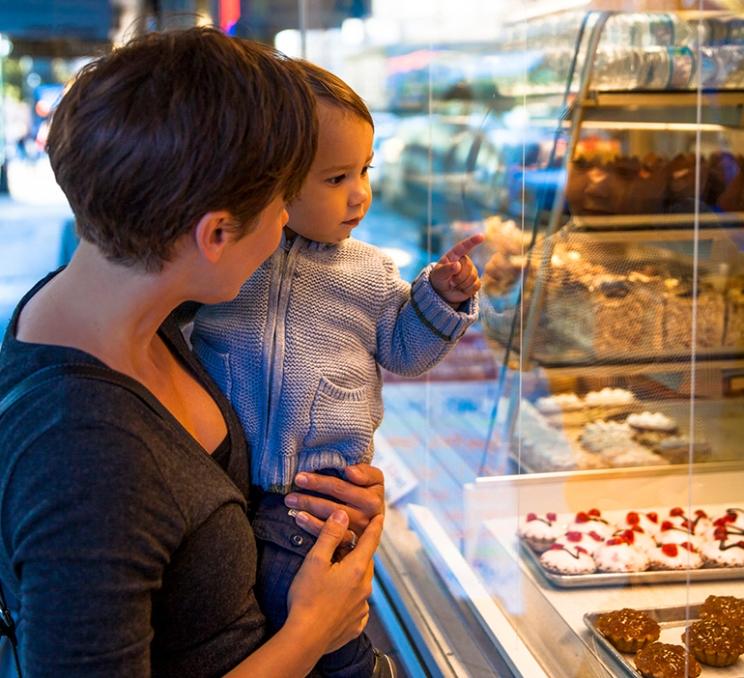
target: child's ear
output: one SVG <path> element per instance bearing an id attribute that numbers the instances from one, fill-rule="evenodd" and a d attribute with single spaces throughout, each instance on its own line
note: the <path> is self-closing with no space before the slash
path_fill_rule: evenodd
<path id="1" fill-rule="evenodd" d="M 220 258 L 229 239 L 229 225 L 235 221 L 228 211 L 215 211 L 204 214 L 197 224 L 194 230 L 195 245 L 202 256 L 212 263 L 216 263 Z"/>

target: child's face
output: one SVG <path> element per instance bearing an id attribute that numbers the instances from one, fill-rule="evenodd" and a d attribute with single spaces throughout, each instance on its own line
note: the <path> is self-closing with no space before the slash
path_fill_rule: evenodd
<path id="1" fill-rule="evenodd" d="M 368 211 L 372 198 L 368 175 L 368 169 L 372 159 L 373 129 L 367 122 L 353 113 L 321 101 L 318 105 L 319 129 L 318 148 L 312 167 L 298 197 L 288 206 L 289 218 L 288 229 L 311 240 L 331 244 L 338 243 L 346 239 Z"/>

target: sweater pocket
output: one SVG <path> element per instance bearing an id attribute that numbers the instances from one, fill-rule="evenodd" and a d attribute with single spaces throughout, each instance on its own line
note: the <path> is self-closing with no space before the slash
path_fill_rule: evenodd
<path id="1" fill-rule="evenodd" d="M 309 430 L 304 440 L 304 446 L 307 451 L 313 450 L 318 452 L 335 450 L 350 464 L 359 462 L 367 455 L 371 445 L 374 428 L 369 405 L 369 390 L 367 386 L 351 389 L 341 387 L 334 384 L 325 377 L 321 376 L 311 409 Z"/>
<path id="2" fill-rule="evenodd" d="M 231 398 L 232 383 L 230 367 L 230 359 L 228 353 L 223 353 L 218 351 L 205 341 L 202 336 L 192 336 L 193 351 L 203 366 L 227 398 Z"/>

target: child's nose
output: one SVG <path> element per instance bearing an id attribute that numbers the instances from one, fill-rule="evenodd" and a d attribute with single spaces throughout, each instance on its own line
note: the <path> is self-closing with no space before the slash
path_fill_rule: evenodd
<path id="1" fill-rule="evenodd" d="M 363 204 L 369 200 L 371 196 L 371 191 L 368 182 L 364 181 L 356 183 L 349 196 L 349 204 L 353 206 Z"/>

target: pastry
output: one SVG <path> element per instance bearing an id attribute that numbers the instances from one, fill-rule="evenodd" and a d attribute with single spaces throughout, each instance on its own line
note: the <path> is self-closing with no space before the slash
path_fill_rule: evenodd
<path id="1" fill-rule="evenodd" d="M 714 527 L 713 522 L 708 516 L 706 512 L 700 509 L 695 510 L 692 517 L 688 517 L 685 513 L 683 508 L 679 507 L 673 507 L 667 516 L 662 519 L 661 529 L 664 529 L 664 523 L 671 523 L 675 527 L 682 528 L 692 534 L 696 535 L 700 538 L 705 537 L 708 533 L 712 533 Z"/>
<path id="2" fill-rule="evenodd" d="M 596 619 L 596 629 L 615 647 L 622 652 L 636 652 L 652 642 L 658 640 L 660 633 L 660 625 L 645 612 L 628 608 L 601 614 Z"/>
<path id="3" fill-rule="evenodd" d="M 633 413 L 627 417 L 626 422 L 632 429 L 643 431 L 658 431 L 670 433 L 677 429 L 677 424 L 675 420 L 659 412 L 653 413 L 647 411 L 640 413 Z"/>
<path id="4" fill-rule="evenodd" d="M 723 294 L 708 285 L 698 284 L 697 289 L 693 288 L 693 281 L 689 279 L 670 278 L 664 281 L 664 302 L 663 313 L 662 346 L 665 351 L 677 354 L 689 352 L 692 345 L 692 322 L 694 297 L 697 296 L 696 313 L 697 317 L 696 344 L 699 349 L 722 347 L 724 341 L 725 301 Z"/>
<path id="5" fill-rule="evenodd" d="M 634 394 L 626 389 L 606 387 L 598 391 L 590 391 L 585 395 L 584 400 L 586 406 L 594 408 L 626 406 L 632 404 L 636 401 Z"/>
<path id="6" fill-rule="evenodd" d="M 637 525 L 634 527 L 617 531 L 612 537 L 621 537 L 628 541 L 629 543 L 647 554 L 653 551 L 657 545 L 654 539 L 640 527 Z"/>
<path id="7" fill-rule="evenodd" d="M 657 512 L 650 512 L 630 511 L 625 516 L 624 523 L 631 527 L 639 526 L 645 532 L 653 536 L 654 535 L 659 532 L 661 526 Z"/>
<path id="8" fill-rule="evenodd" d="M 744 529 L 733 527 L 729 530 L 722 526 L 714 528 L 713 540 L 704 542 L 700 547 L 700 551 L 706 565 L 714 567 L 744 567 Z"/>
<path id="9" fill-rule="evenodd" d="M 604 539 L 595 531 L 584 532 L 574 531 L 570 531 L 556 539 L 555 543 L 561 545 L 569 547 L 577 546 L 581 546 L 588 554 L 593 556 L 596 551 L 604 543 Z"/>
<path id="10" fill-rule="evenodd" d="M 581 532 L 589 532 L 594 531 L 604 539 L 609 538 L 616 529 L 611 525 L 601 516 L 601 512 L 597 508 L 593 508 L 586 512 L 578 512 L 575 517 L 573 522 L 567 526 L 566 532 L 574 531 Z"/>
<path id="11" fill-rule="evenodd" d="M 691 529 L 691 525 L 686 521 L 679 524 L 669 520 L 663 520 L 660 531 L 655 536 L 656 541 L 659 545 L 668 544 L 681 544 L 686 542 L 697 548 L 698 548 L 702 541 L 702 537 L 693 533 Z"/>
<path id="12" fill-rule="evenodd" d="M 724 345 L 728 347 L 740 347 L 744 346 L 744 288 L 738 286 L 728 290 L 726 294 L 726 326 L 724 338 Z"/>
<path id="13" fill-rule="evenodd" d="M 646 281 L 636 280 L 629 277 L 605 275 L 594 279 L 591 286 L 591 307 L 584 310 L 593 320 L 593 347 L 596 358 L 613 358 L 626 357 L 630 354 L 645 356 L 656 356 L 661 349 L 662 335 L 663 295 L 661 281 L 650 279 Z"/>
<path id="14" fill-rule="evenodd" d="M 723 623 L 729 623 L 740 626 L 744 625 L 744 598 L 739 598 L 732 596 L 723 596 L 709 595 L 700 607 L 699 614 L 702 619 L 714 619 Z"/>
<path id="15" fill-rule="evenodd" d="M 640 445 L 634 443 L 626 447 L 618 448 L 610 448 L 602 450 L 601 455 L 612 467 L 625 467 L 638 466 L 661 465 L 669 464 L 670 462 L 659 455 Z"/>
<path id="16" fill-rule="evenodd" d="M 547 549 L 563 531 L 562 526 L 557 523 L 557 516 L 554 512 L 549 512 L 544 515 L 540 515 L 535 513 L 528 513 L 526 517 L 520 522 L 518 529 L 518 535 L 529 544 L 532 549 L 539 553 Z"/>
<path id="17" fill-rule="evenodd" d="M 694 153 L 676 155 L 667 165 L 669 181 L 668 186 L 668 211 L 679 213 L 692 213 L 696 211 L 696 205 L 707 193 L 707 187 L 709 171 L 709 165 L 705 158 L 698 159 Z"/>
<path id="18" fill-rule="evenodd" d="M 558 544 L 554 544 L 540 556 L 540 561 L 544 568 L 554 573 L 568 575 L 585 574 L 593 573 L 596 569 L 595 561 L 581 546 L 571 547 Z"/>
<path id="19" fill-rule="evenodd" d="M 694 622 L 686 628 L 682 636 L 682 640 L 698 661 L 709 666 L 722 667 L 733 665 L 744 651 L 744 633 L 741 627 L 711 619 L 705 619 Z"/>
<path id="20" fill-rule="evenodd" d="M 686 436 L 673 435 L 660 439 L 653 447 L 655 452 L 671 463 L 696 463 L 709 460 L 711 455 L 711 449 L 708 443 L 703 441 L 691 443 L 690 439 Z"/>
<path id="21" fill-rule="evenodd" d="M 744 211 L 744 157 L 738 155 L 738 163 L 741 170 L 731 180 L 718 198 L 717 205 L 723 212 L 739 212 Z"/>
<path id="22" fill-rule="evenodd" d="M 563 412 L 580 410 L 584 408 L 584 402 L 574 393 L 567 393 L 563 394 L 556 394 L 552 396 L 542 397 L 536 401 L 536 407 L 541 413 L 546 415 L 559 413 Z"/>
<path id="23" fill-rule="evenodd" d="M 681 646 L 658 642 L 654 642 L 639 651 L 634 658 L 635 666 L 644 678 L 695 678 L 700 675 L 702 669 L 693 656 Z"/>
<path id="24" fill-rule="evenodd" d="M 602 572 L 638 572 L 646 570 L 649 565 L 648 556 L 639 548 L 633 545 L 626 539 L 622 537 L 612 537 L 601 546 L 593 556 L 598 570 Z"/>
<path id="25" fill-rule="evenodd" d="M 688 542 L 681 543 L 666 543 L 657 547 L 649 554 L 650 568 L 656 570 L 660 570 L 669 569 L 673 570 L 690 569 L 697 569 L 701 567 L 703 563 L 700 553 Z"/>
<path id="26" fill-rule="evenodd" d="M 632 429 L 626 424 L 613 421 L 609 421 L 599 420 L 585 425 L 580 435 L 579 439 L 582 445 L 587 449 L 594 452 L 601 452 L 608 448 L 625 448 L 634 445 Z"/>

